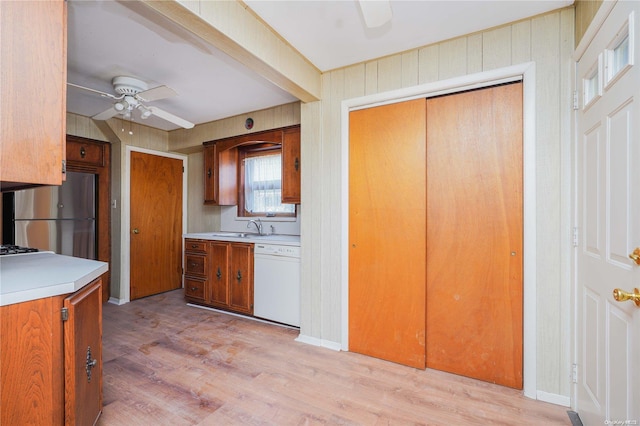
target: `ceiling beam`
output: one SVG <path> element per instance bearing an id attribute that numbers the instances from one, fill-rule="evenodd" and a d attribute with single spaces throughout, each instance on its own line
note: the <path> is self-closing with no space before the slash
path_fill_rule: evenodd
<path id="1" fill-rule="evenodd" d="M 321 91 L 321 72 L 257 16 L 242 1 L 211 1 L 201 0 L 180 2 L 175 0 L 167 1 L 141 0 L 145 5 L 226 54 L 303 102 L 312 102 L 320 99 Z"/>

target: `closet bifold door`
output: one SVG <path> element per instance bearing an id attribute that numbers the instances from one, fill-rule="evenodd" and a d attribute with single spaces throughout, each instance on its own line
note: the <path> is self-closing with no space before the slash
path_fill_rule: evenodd
<path id="1" fill-rule="evenodd" d="M 426 179 L 425 161 L 426 149 L 426 99 L 409 101 L 354 111 L 349 116 L 349 350 L 417 368 L 425 368 L 425 327 Z"/>

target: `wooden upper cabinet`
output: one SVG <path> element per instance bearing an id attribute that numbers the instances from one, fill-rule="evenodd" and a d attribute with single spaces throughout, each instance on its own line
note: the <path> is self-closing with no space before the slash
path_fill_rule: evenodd
<path id="1" fill-rule="evenodd" d="M 94 142 L 86 139 L 73 136 L 67 136 L 67 164 L 68 166 L 76 164 L 79 166 L 87 166 L 104 167 L 106 158 L 107 157 L 106 152 L 109 145 L 103 142 Z"/>
<path id="2" fill-rule="evenodd" d="M 238 152 L 236 148 L 220 150 L 216 144 L 204 146 L 204 204 L 217 205 L 237 205 L 237 162 Z"/>
<path id="3" fill-rule="evenodd" d="M 282 203 L 300 204 L 301 195 L 301 170 L 300 155 L 301 151 L 300 144 L 300 127 L 287 129 L 283 132 L 282 153 Z"/>
<path id="4" fill-rule="evenodd" d="M 204 142 L 204 204 L 213 205 L 238 205 L 238 152 L 239 148 L 252 145 L 269 144 L 282 146 L 282 181 L 283 191 L 282 202 L 287 203 L 300 203 L 300 125 L 278 129 Z"/>
<path id="5" fill-rule="evenodd" d="M 66 30 L 67 3 L 62 0 L 46 1 L 0 1 L 0 61 L 2 68 L 0 79 L 0 179 L 2 191 L 37 185 L 60 185 L 63 180 L 63 161 L 65 157 L 66 117 Z"/>

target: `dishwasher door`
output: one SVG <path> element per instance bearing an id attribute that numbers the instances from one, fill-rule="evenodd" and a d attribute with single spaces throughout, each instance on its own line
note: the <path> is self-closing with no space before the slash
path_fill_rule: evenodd
<path id="1" fill-rule="evenodd" d="M 254 316 L 265 319 L 297 327 L 300 327 L 300 257 L 293 257 L 269 254 L 264 254 L 256 252 L 254 258 Z"/>

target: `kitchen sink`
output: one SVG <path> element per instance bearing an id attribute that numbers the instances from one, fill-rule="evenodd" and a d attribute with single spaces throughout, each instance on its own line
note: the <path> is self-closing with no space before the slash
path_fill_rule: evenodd
<path id="1" fill-rule="evenodd" d="M 253 236 L 257 236 L 257 234 L 247 233 L 226 232 L 214 232 L 209 234 L 212 236 L 217 237 L 223 237 L 242 238 L 247 238 Z"/>

